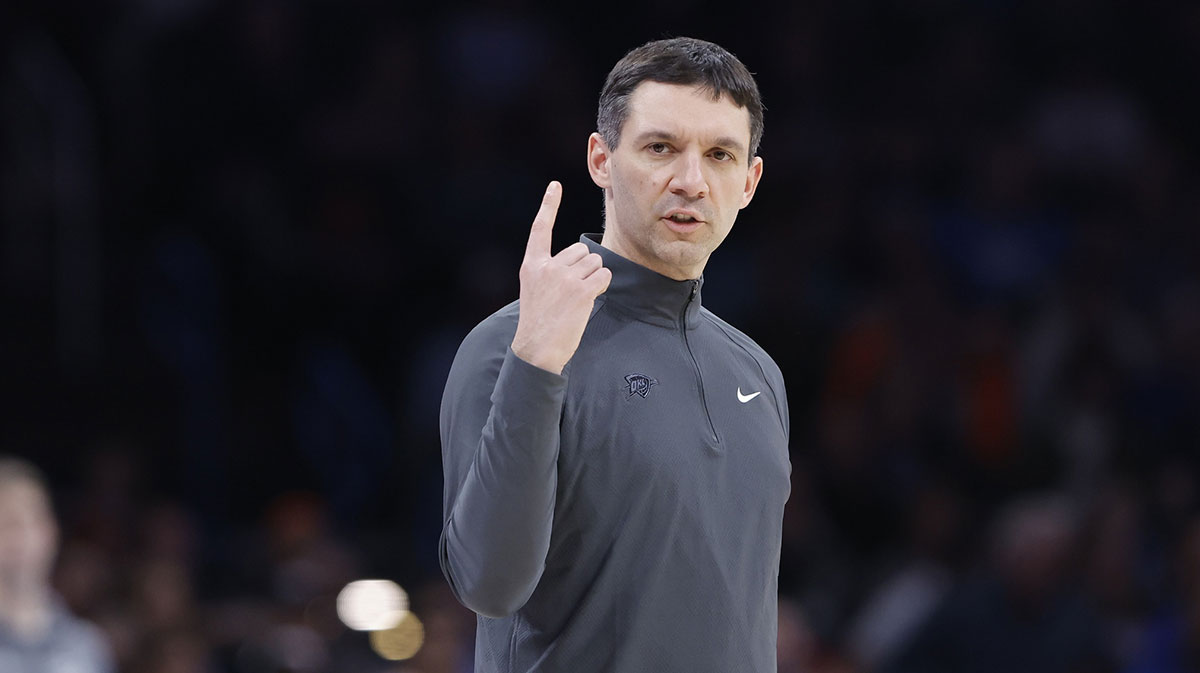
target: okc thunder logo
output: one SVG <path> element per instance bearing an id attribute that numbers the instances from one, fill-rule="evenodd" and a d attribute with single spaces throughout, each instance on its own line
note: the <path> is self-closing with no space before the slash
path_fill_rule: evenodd
<path id="1" fill-rule="evenodd" d="M 642 398 L 646 398 L 652 386 L 658 383 L 654 378 L 641 374 L 633 373 L 624 377 L 629 387 L 628 394 L 629 398 L 636 394 L 641 396 Z"/>

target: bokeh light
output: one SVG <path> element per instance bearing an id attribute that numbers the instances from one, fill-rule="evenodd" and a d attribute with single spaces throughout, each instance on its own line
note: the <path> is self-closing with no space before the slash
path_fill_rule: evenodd
<path id="1" fill-rule="evenodd" d="M 369 635 L 371 646 L 379 656 L 389 660 L 398 661 L 413 657 L 420 649 L 424 640 L 424 626 L 413 612 L 406 612 L 399 623 L 389 629 L 373 631 Z"/>
<path id="2" fill-rule="evenodd" d="M 339 594 L 337 600 L 337 612 L 339 617 L 348 628 L 361 631 L 374 631 L 390 629 L 398 625 L 407 612 L 409 603 L 407 594 L 400 586 L 389 580 L 359 580 L 348 583 Z"/>

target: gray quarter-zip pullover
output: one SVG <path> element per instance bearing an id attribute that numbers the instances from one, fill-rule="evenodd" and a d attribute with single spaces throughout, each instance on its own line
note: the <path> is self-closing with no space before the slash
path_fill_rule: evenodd
<path id="1" fill-rule="evenodd" d="M 519 306 L 514 302 L 481 322 L 463 341 L 448 377 L 442 403 L 441 426 L 445 480 L 444 521 L 440 550 L 443 571 L 459 601 L 477 613 L 476 673 L 773 673 L 776 669 L 777 588 L 783 509 L 789 493 L 788 412 L 782 375 L 773 360 L 749 338 L 700 306 L 701 279 L 677 282 L 624 259 L 586 235 L 582 239 L 614 274 L 608 290 L 598 297 L 579 348 L 561 376 L 516 358 L 509 347 L 515 332 Z"/>

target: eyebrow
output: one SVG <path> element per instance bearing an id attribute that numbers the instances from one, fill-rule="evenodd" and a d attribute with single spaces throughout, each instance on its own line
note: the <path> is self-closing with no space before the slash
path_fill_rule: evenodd
<path id="1" fill-rule="evenodd" d="M 636 142 L 640 143 L 653 139 L 661 139 L 678 144 L 680 141 L 679 137 L 672 133 L 667 131 L 651 129 L 640 134 L 636 138 Z M 743 154 L 745 150 L 744 146 L 734 138 L 723 136 L 716 138 L 713 142 L 713 146 L 730 149 L 739 154 Z"/>

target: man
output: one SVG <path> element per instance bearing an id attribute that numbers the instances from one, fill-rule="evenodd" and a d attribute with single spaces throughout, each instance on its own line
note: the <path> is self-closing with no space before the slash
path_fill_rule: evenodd
<path id="1" fill-rule="evenodd" d="M 782 376 L 777 366 L 754 342 L 700 306 L 701 274 L 710 255 L 728 234 L 739 210 L 750 203 L 763 171 L 757 148 L 762 131 L 762 108 L 756 84 L 744 65 L 720 46 L 691 38 L 651 42 L 626 54 L 609 75 L 600 96 L 597 132 L 588 137 L 588 172 L 604 193 L 605 229 L 551 256 L 549 242 L 562 187 L 552 181 L 533 224 L 520 273 L 520 299 L 483 321 L 465 339 L 452 366 L 442 402 L 441 427 L 445 476 L 444 525 L 440 548 L 443 571 L 460 601 L 478 613 L 476 672 L 759 672 L 776 671 L 777 585 L 783 509 L 789 493 L 788 414 Z"/>
<path id="2" fill-rule="evenodd" d="M 28 673 L 109 673 L 113 668 L 108 648 L 96 628 L 73 617 L 53 592 L 49 579 L 57 549 L 58 533 L 45 483 L 35 468 L 21 460 L 0 457 L 0 671 Z"/>

